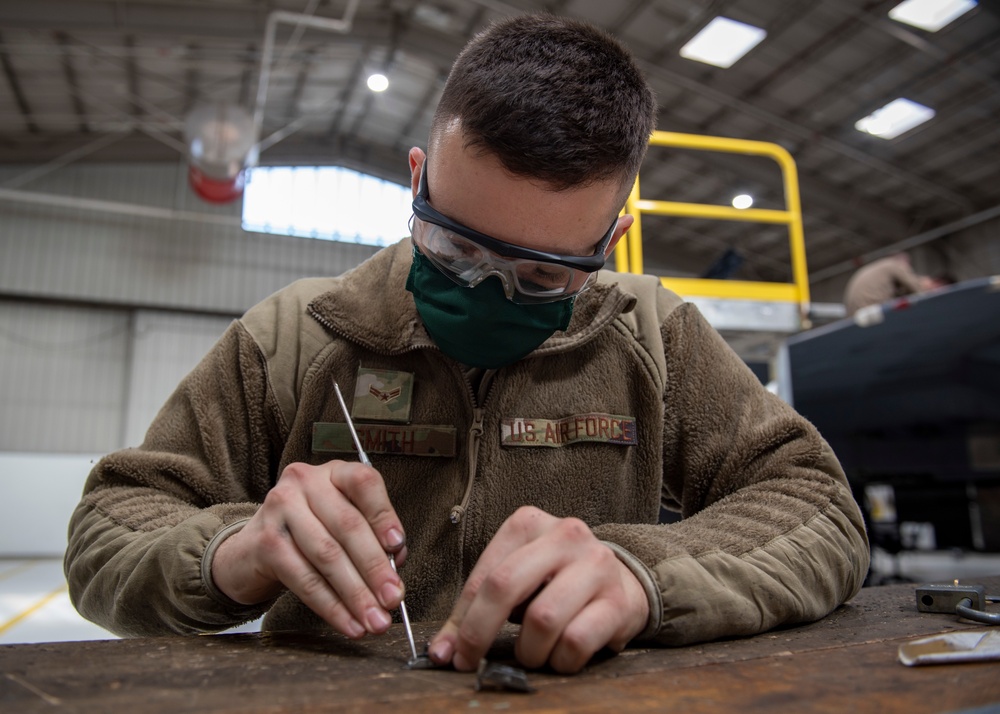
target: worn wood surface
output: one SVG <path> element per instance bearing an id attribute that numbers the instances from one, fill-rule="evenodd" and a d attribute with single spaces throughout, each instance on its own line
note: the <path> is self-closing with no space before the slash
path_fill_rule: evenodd
<path id="1" fill-rule="evenodd" d="M 674 649 L 630 649 L 619 656 L 599 657 L 580 675 L 565 677 L 542 671 L 528 674 L 536 692 L 474 691 L 475 675 L 447 670 L 406 670 L 408 647 L 403 631 L 396 626 L 386 636 L 353 643 L 341 637 L 290 633 L 248 634 L 0 646 L 0 712 L 85 712 L 130 713 L 238 712 L 247 713 L 354 711 L 519 711 L 846 712 L 956 712 L 992 704 L 1000 711 L 1000 663 L 975 663 L 909 668 L 897 663 L 897 646 L 917 636 L 984 627 L 949 615 L 923 614 L 916 611 L 913 584 L 864 589 L 857 598 L 820 622 L 749 638 Z M 511 662 L 514 628 L 508 630 L 491 653 L 491 659 Z M 417 624 L 417 641 L 424 641 L 436 629 L 431 623 Z M 1000 593 L 1000 577 L 980 579 L 990 593 Z"/>

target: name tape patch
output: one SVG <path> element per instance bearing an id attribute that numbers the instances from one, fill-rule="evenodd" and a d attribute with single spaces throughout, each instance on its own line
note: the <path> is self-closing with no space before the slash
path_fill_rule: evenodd
<path id="1" fill-rule="evenodd" d="M 637 445 L 636 421 L 634 417 L 597 413 L 575 415 L 555 420 L 538 418 L 517 417 L 504 419 L 501 423 L 501 443 L 505 446 L 548 447 L 561 447 L 580 442 L 596 442 L 620 445 Z"/>
<path id="2" fill-rule="evenodd" d="M 355 423 L 355 428 L 364 450 L 370 454 L 384 454 L 438 457 L 454 457 L 456 452 L 456 427 L 442 425 L 395 425 Z M 312 451 L 316 453 L 357 453 L 349 428 L 346 423 L 318 423 L 313 423 Z"/>

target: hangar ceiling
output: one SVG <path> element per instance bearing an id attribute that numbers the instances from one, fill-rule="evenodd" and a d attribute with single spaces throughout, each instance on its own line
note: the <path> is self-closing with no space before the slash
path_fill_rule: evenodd
<path id="1" fill-rule="evenodd" d="M 493 19 L 518 12 L 545 11 L 588 20 L 611 31 L 633 50 L 659 97 L 659 129 L 775 142 L 792 152 L 800 175 L 809 269 L 814 280 L 838 272 L 862 255 L 920 234 L 942 233 L 998 215 L 1000 195 L 1000 4 L 988 0 L 934 34 L 888 19 L 895 0 L 361 0 L 344 34 L 288 22 L 276 23 L 270 74 L 262 101 L 262 164 L 341 164 L 406 184 L 408 147 L 425 145 L 431 116 L 451 62 L 467 39 Z M 183 153 L 182 120 L 201 101 L 224 100 L 255 109 L 268 17 L 277 10 L 318 18 L 345 18 L 349 0 L 4 0 L 0 5 L 0 162 L 52 169 L 77 161 L 175 160 Z M 729 250 L 744 259 L 734 277 L 753 280 L 790 280 L 787 232 L 783 227 L 687 219 L 644 219 L 646 269 L 665 275 L 701 275 Z M 770 160 L 653 148 L 641 172 L 644 198 L 727 205 L 736 193 L 752 193 L 757 208 L 784 208 L 781 174 Z M 765 29 L 767 38 L 727 70 L 680 57 L 678 49 L 718 14 Z M 854 122 L 899 96 L 935 109 L 934 119 L 888 141 L 854 129 Z M 367 90 L 366 78 L 375 71 L 387 75 L 391 86 L 379 95 Z M 32 190 L 28 179 L 15 187 Z"/>

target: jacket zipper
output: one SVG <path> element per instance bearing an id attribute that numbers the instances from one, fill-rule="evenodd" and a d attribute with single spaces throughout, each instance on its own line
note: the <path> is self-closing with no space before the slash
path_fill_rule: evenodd
<path id="1" fill-rule="evenodd" d="M 467 392 L 473 407 L 473 422 L 469 431 L 467 445 L 469 453 L 467 482 L 461 503 L 455 506 L 451 510 L 449 518 L 452 524 L 457 525 L 461 524 L 469 503 L 474 482 L 478 463 L 478 450 L 483 428 L 485 413 L 483 406 L 489 393 L 496 370 L 487 368 L 482 375 L 477 394 L 467 373 L 463 372 L 462 376 L 467 388 Z"/>
<path id="2" fill-rule="evenodd" d="M 457 526 L 462 523 L 471 495 L 478 463 L 478 449 L 483 431 L 484 409 L 477 405 L 483 403 L 489 391 L 496 370 L 487 370 L 483 373 L 478 396 L 467 374 L 463 373 L 462 378 L 466 386 L 466 390 L 473 408 L 473 422 L 468 433 L 467 444 L 469 455 L 466 487 L 460 504 L 453 506 L 449 515 L 450 522 Z M 368 349 L 372 348 L 344 333 L 310 307 L 308 311 L 310 315 L 331 332 L 345 339 Z M 414 351 L 421 349 L 439 349 L 435 344 L 413 345 L 398 353 Z M 464 539 L 464 532 L 460 537 L 460 544 Z"/>
<path id="3" fill-rule="evenodd" d="M 475 481 L 478 465 L 478 453 L 484 428 L 485 411 L 484 407 L 496 370 L 486 370 L 481 377 L 478 393 L 473 389 L 473 385 L 468 373 L 463 371 L 462 375 L 473 407 L 472 412 L 473 420 L 469 430 L 467 439 L 468 457 L 468 465 L 467 482 L 461 503 L 452 508 L 449 517 L 450 522 L 460 529 L 458 536 L 458 556 L 456 563 L 458 570 L 458 582 L 462 583 L 471 565 L 465 564 L 465 556 L 468 534 L 468 525 L 467 512 Z"/>
<path id="4" fill-rule="evenodd" d="M 467 446 L 469 454 L 467 483 L 461 503 L 455 506 L 451 510 L 449 518 L 452 524 L 457 525 L 461 523 L 469 502 L 477 468 L 479 443 L 483 432 L 484 410 L 480 407 L 473 407 L 473 421 L 468 434 Z"/>
<path id="5" fill-rule="evenodd" d="M 453 525 L 462 527 L 459 537 L 459 556 L 457 560 L 460 569 L 463 562 L 466 536 L 465 529 L 465 518 L 474 484 L 478 463 L 478 451 L 484 426 L 485 411 L 483 407 L 492 385 L 496 370 L 489 369 L 484 371 L 479 386 L 478 394 L 467 374 L 463 372 L 462 379 L 466 386 L 466 390 L 473 408 L 473 421 L 468 433 L 467 442 L 468 454 L 468 469 L 466 486 L 460 504 L 453 506 L 449 514 L 449 520 Z M 308 311 L 310 315 L 331 332 L 367 349 L 373 349 L 369 346 L 344 333 L 310 307 Z M 432 343 L 427 345 L 412 345 L 398 354 L 427 348 L 440 350 L 436 345 Z"/>

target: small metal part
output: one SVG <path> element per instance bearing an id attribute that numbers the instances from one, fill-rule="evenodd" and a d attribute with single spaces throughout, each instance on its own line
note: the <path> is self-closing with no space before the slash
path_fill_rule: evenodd
<path id="1" fill-rule="evenodd" d="M 498 689 L 526 693 L 535 692 L 534 688 L 528 683 L 525 671 L 519 668 L 501 664 L 488 662 L 484 657 L 479 663 L 475 685 L 475 690 L 480 691 L 484 689 Z"/>
<path id="2" fill-rule="evenodd" d="M 966 606 L 980 611 L 984 609 L 984 603 L 986 599 L 984 586 L 968 585 L 946 584 L 948 585 L 929 585 L 916 588 L 916 602 L 918 611 L 922 612 L 954 614 L 964 598 L 971 601 Z"/>
<path id="3" fill-rule="evenodd" d="M 916 598 L 918 610 L 924 612 L 956 614 L 962 618 L 990 625 L 1000 625 L 1000 613 L 985 613 L 985 602 L 995 602 L 994 596 L 986 596 L 984 587 L 980 585 L 959 585 L 956 580 L 956 584 L 944 585 L 931 585 L 916 588 Z"/>
<path id="4" fill-rule="evenodd" d="M 437 664 L 429 657 L 429 643 L 425 643 L 422 653 L 418 654 L 416 658 L 411 660 L 407 663 L 406 668 L 411 669 L 436 669 L 445 667 L 446 665 Z"/>
<path id="5" fill-rule="evenodd" d="M 412 659 L 404 666 L 408 669 L 416 670 L 421 669 L 435 669 L 440 666 L 433 662 L 427 654 L 419 654 L 416 659 Z"/>

